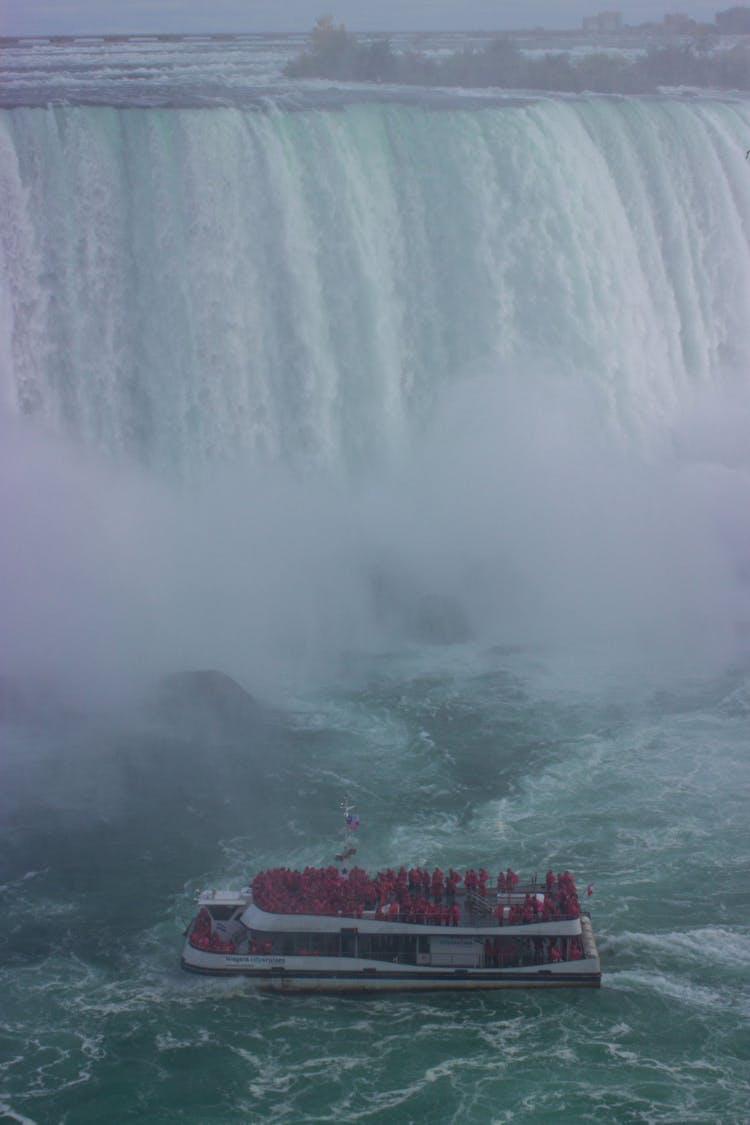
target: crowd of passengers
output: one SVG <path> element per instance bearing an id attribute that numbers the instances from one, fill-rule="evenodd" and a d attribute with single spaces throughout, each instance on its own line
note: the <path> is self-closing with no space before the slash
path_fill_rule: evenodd
<path id="1" fill-rule="evenodd" d="M 328 915 L 361 918 L 365 911 L 373 913 L 376 920 L 458 926 L 462 918 L 455 894 L 460 883 L 474 896 L 487 901 L 489 876 L 484 868 L 468 870 L 463 876 L 452 868 L 445 875 L 438 867 L 433 870 L 400 867 L 397 873 L 390 868 L 371 877 L 358 866 L 344 873 L 334 866 L 323 868 L 306 867 L 302 872 L 281 867 L 259 873 L 252 883 L 253 899 L 258 907 L 271 913 Z M 580 907 L 574 881 L 569 872 L 555 874 L 550 870 L 546 874 L 544 895 L 526 894 L 524 901 L 510 904 L 510 895 L 519 883 L 518 875 L 509 868 L 497 876 L 493 917 L 498 924 L 514 925 L 579 917 Z M 509 902 L 501 901 L 506 894 Z"/>
<path id="2" fill-rule="evenodd" d="M 519 945 L 512 939 L 495 938 L 486 940 L 484 944 L 484 967 L 507 967 L 528 964 L 544 964 L 580 960 L 584 955 L 579 937 L 569 938 L 566 945 L 565 939 L 549 939 L 540 937 L 526 939 Z"/>
<path id="3" fill-rule="evenodd" d="M 222 939 L 219 934 L 212 926 L 212 920 L 209 912 L 204 905 L 199 912 L 190 929 L 189 938 L 190 944 L 197 949 L 212 952 L 234 953 L 238 950 L 235 942 L 229 939 Z M 272 941 L 269 937 L 262 940 L 252 937 L 248 942 L 247 952 L 254 955 L 261 954 L 270 954 L 274 951 Z"/>
<path id="4" fill-rule="evenodd" d="M 232 940 L 223 940 L 217 932 L 213 930 L 211 917 L 205 905 L 199 912 L 190 929 L 189 938 L 190 944 L 195 948 L 212 952 L 221 952 L 232 953 L 236 952 L 236 946 Z"/>

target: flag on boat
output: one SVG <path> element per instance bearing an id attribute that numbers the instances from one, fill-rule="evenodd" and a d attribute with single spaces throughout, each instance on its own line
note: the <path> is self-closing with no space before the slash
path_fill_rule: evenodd
<path id="1" fill-rule="evenodd" d="M 359 819 L 357 815 L 353 814 L 348 814 L 346 817 L 346 822 L 348 827 L 352 829 L 357 829 L 359 826 Z"/>
<path id="2" fill-rule="evenodd" d="M 593 893 L 593 883 L 589 883 L 586 888 L 586 892 L 587 896 L 591 896 Z"/>

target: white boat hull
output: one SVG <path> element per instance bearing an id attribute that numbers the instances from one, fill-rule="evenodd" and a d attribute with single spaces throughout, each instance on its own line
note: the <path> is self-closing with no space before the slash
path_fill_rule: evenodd
<path id="1" fill-rule="evenodd" d="M 186 970 L 209 975 L 244 977 L 260 989 L 285 992 L 433 991 L 515 988 L 599 987 L 601 978 L 598 956 L 571 962 L 497 969 L 487 968 L 446 969 L 438 967 L 366 961 L 359 959 L 244 955 L 197 950 L 186 943 L 181 964 Z"/>

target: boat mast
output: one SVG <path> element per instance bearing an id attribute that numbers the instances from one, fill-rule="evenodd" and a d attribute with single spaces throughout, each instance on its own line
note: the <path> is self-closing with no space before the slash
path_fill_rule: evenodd
<path id="1" fill-rule="evenodd" d="M 356 804 L 351 803 L 349 794 L 346 794 L 344 799 L 339 806 L 342 810 L 344 815 L 343 844 L 342 851 L 335 856 L 336 861 L 340 863 L 345 863 L 349 858 L 355 854 L 357 850 L 356 846 L 352 842 L 352 832 L 358 827 L 359 821 L 356 815 Z"/>

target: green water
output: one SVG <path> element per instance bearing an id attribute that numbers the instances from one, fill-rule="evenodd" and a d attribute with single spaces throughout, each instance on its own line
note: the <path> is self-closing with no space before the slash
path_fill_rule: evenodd
<path id="1" fill-rule="evenodd" d="M 521 1122 L 565 1121 L 742 1122 L 747 1114 L 750 933 L 748 928 L 747 737 L 750 689 L 744 672 L 664 684 L 583 677 L 575 684 L 543 657 L 460 648 L 374 662 L 347 685 L 290 699 L 287 714 L 245 731 L 219 724 L 212 737 L 124 722 L 68 731 L 69 741 L 9 728 L 3 832 L 1 1100 L 9 1119 L 69 1123 L 136 1120 L 158 1122 Z M 192 892 L 206 884 L 238 886 L 259 866 L 327 861 L 336 844 L 337 802 L 346 788 L 357 801 L 362 821 L 358 857 L 365 866 L 419 862 L 513 866 L 523 874 L 569 866 L 582 884 L 593 880 L 592 912 L 605 974 L 601 991 L 344 998 L 260 996 L 248 983 L 196 978 L 178 968 L 183 928 L 192 913 Z"/>

